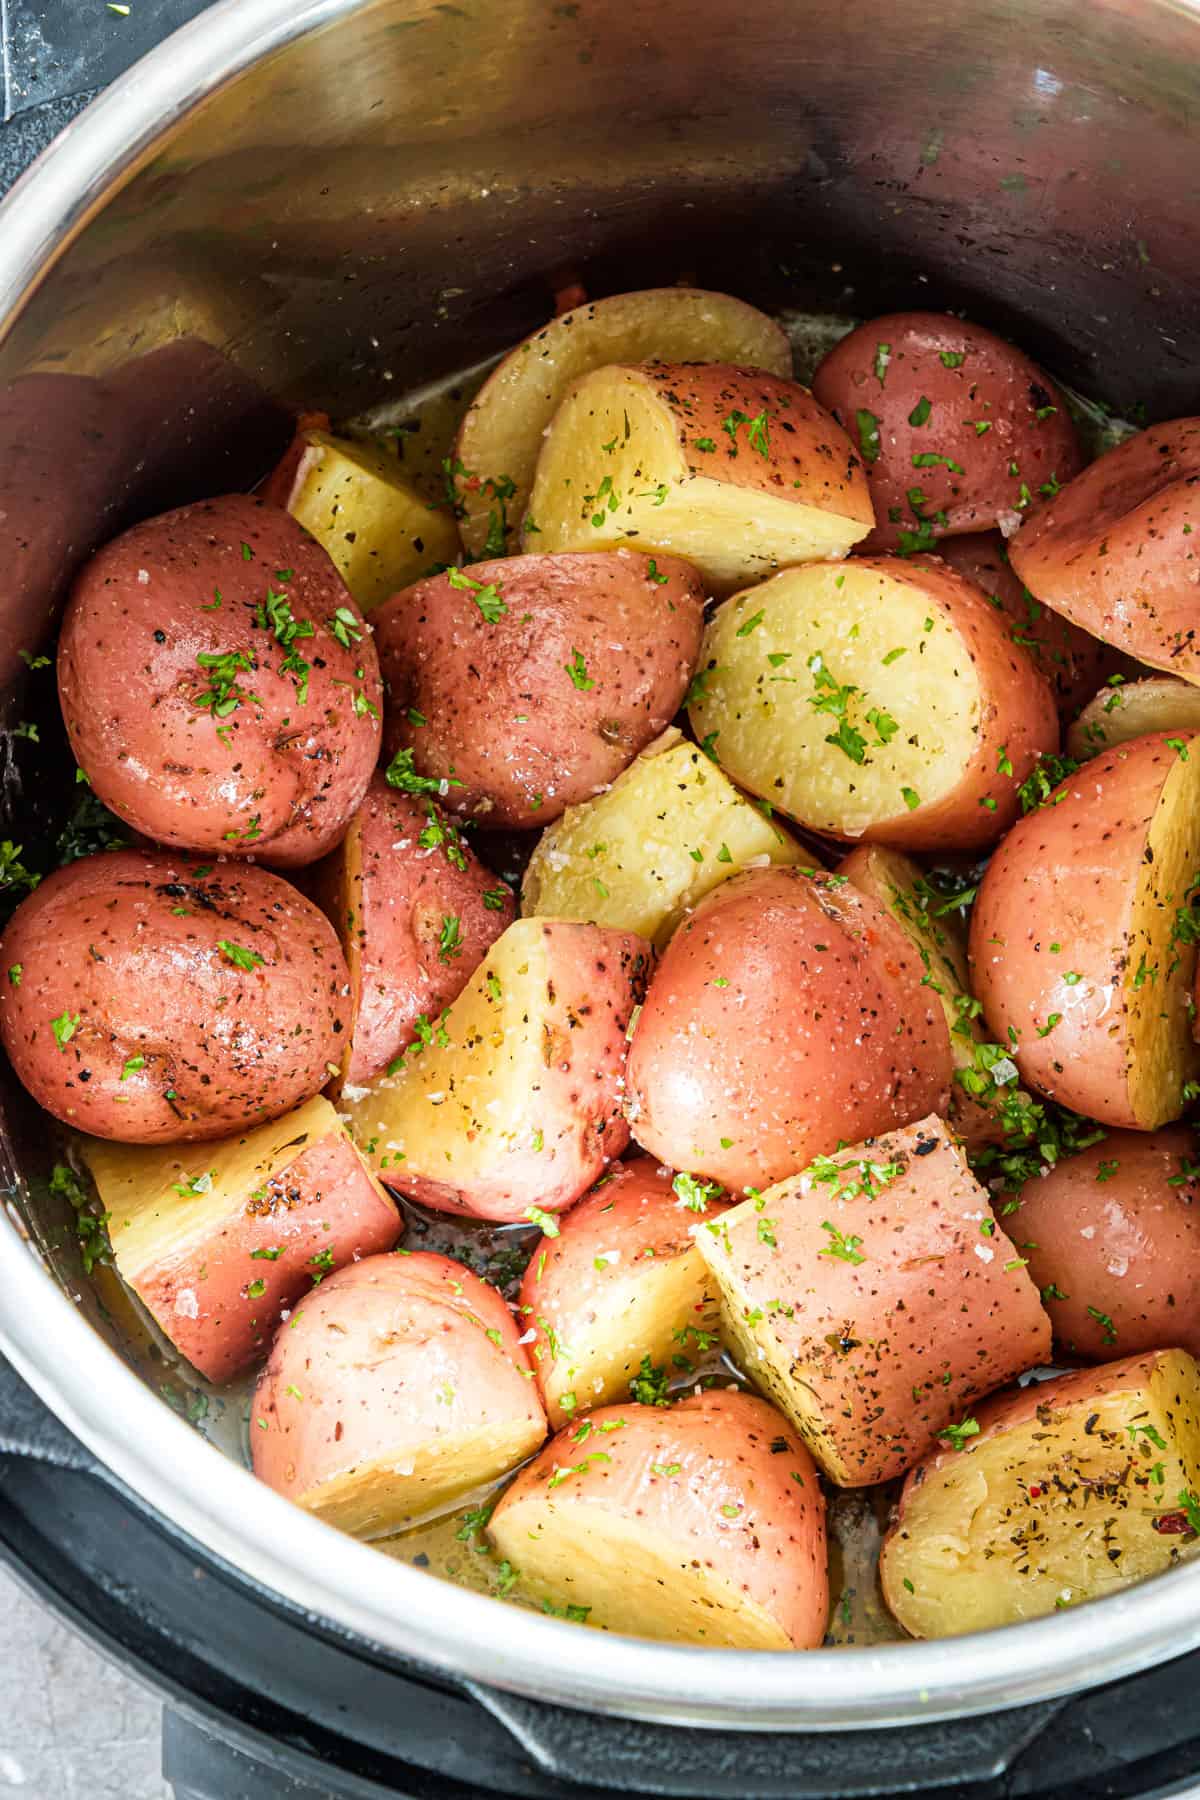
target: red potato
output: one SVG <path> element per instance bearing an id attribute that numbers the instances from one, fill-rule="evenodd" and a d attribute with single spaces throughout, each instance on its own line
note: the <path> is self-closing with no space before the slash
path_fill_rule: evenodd
<path id="1" fill-rule="evenodd" d="M 341 1074 L 344 1084 L 359 1085 L 384 1069 L 415 1037 L 417 1020 L 434 1018 L 455 999 L 491 945 L 513 920 L 515 907 L 512 892 L 477 859 L 455 827 L 442 817 L 432 801 L 392 789 L 378 773 L 339 846 L 316 872 L 317 895 L 339 934 L 350 972 L 352 1023 Z"/>
<path id="2" fill-rule="evenodd" d="M 1080 763 L 1096 754 L 1098 750 L 1158 732 L 1187 738 L 1200 730 L 1200 693 L 1196 685 L 1177 677 L 1158 674 L 1139 679 L 1112 678 L 1085 705 L 1066 736 L 1066 753 Z"/>
<path id="3" fill-rule="evenodd" d="M 1110 450 L 1029 515 L 1009 550 L 1014 571 L 1039 599 L 1082 628 L 1149 665 L 1200 683 L 1200 641 L 1196 630 L 1200 586 L 1200 417 L 1150 427 Z"/>
<path id="4" fill-rule="evenodd" d="M 494 944 L 449 1011 L 428 1025 L 391 1072 L 348 1100 L 348 1118 L 356 1140 L 389 1185 L 436 1209 L 500 1220 L 537 1219 L 575 1203 L 624 1149 L 629 1135 L 621 1113 L 629 1022 L 642 995 L 652 954 L 648 943 L 632 934 L 563 920 L 518 919 Z"/>
<path id="5" fill-rule="evenodd" d="M 397 1209 L 350 1140 L 328 1101 L 318 1097 L 273 1123 L 199 1150 L 116 1145 L 92 1138 L 80 1139 L 79 1153 L 91 1174 L 104 1209 L 117 1269 L 179 1352 L 210 1381 L 229 1380 L 264 1353 L 285 1311 L 331 1270 L 393 1246 L 403 1229 Z"/>
<path id="6" fill-rule="evenodd" d="M 603 1408 L 556 1436 L 511 1486 L 494 1511 L 487 1531 L 499 1553 L 520 1569 L 524 1587 L 557 1605 L 581 1608 L 592 1624 L 633 1635 L 715 1647 L 782 1650 L 814 1648 L 823 1640 L 829 1610 L 824 1503 L 812 1458 L 772 1406 L 741 1392 L 709 1391 L 664 1408 L 636 1405 Z"/>
<path id="7" fill-rule="evenodd" d="M 1003 537 L 997 532 L 946 537 L 938 542 L 937 554 L 954 569 L 977 585 L 1003 617 L 1010 640 L 1025 650 L 1036 667 L 1052 686 L 1061 719 L 1071 720 L 1118 661 L 1110 647 L 1050 609 L 1030 593 L 1011 566 Z"/>
<path id="8" fill-rule="evenodd" d="M 530 1333 L 530 1351 L 552 1428 L 598 1405 L 626 1397 L 644 1359 L 674 1372 L 695 1366 L 715 1341 L 716 1296 L 692 1234 L 700 1219 L 716 1217 L 725 1209 L 693 1188 L 694 1209 L 673 1189 L 672 1172 L 643 1157 L 615 1165 L 594 1189 L 560 1220 L 556 1235 L 543 1237 L 528 1264 L 520 1292 L 521 1312 Z"/>
<path id="9" fill-rule="evenodd" d="M 795 868 L 771 868 L 738 875 L 708 895 L 674 936 L 654 975 L 636 1028 L 629 1057 L 627 1115 L 638 1143 L 671 1167 L 708 1176 L 732 1190 L 769 1186 L 845 1140 L 855 1140 L 946 1108 L 952 1061 L 945 1018 L 936 995 L 922 985 L 923 967 L 895 920 L 841 877 L 806 874 Z"/>
<path id="10" fill-rule="evenodd" d="M 1044 371 L 1015 347 L 981 327 L 946 314 L 917 312 L 886 315 L 856 328 L 827 354 L 814 374 L 813 393 L 855 437 L 865 460 L 877 527 L 861 548 L 869 554 L 892 549 L 931 549 L 944 536 L 1001 526 L 1009 536 L 1044 486 L 1068 482 L 1083 465 L 1082 451 L 1063 396 Z"/>
<path id="11" fill-rule="evenodd" d="M 1170 739 L 1158 733 L 1106 751 L 1088 762 L 1010 832 L 988 865 L 972 915 L 969 950 L 973 986 L 994 1040 L 1008 1044 L 1022 1079 L 1063 1105 L 1112 1127 L 1152 1130 L 1181 1115 L 1186 1084 L 1200 1074 L 1200 1057 L 1190 1035 L 1189 1001 L 1196 971 L 1196 950 L 1187 894 L 1200 863 L 1200 740 Z"/>
<path id="12" fill-rule="evenodd" d="M 360 614 L 328 556 L 291 516 L 254 498 L 232 495 L 169 512 L 130 529 L 94 555 L 75 580 L 57 652 L 59 697 L 72 748 L 101 800 L 137 831 L 166 845 L 296 866 L 313 862 L 335 844 L 363 797 L 380 749 L 381 688 L 376 655 Z"/>
<path id="13" fill-rule="evenodd" d="M 168 852 L 123 850 L 83 858 L 48 876 L 15 912 L 0 943 L 0 966 L 8 972 L 0 990 L 0 1036 L 18 1078 L 49 1113 L 93 1135 L 129 1143 L 172 1143 L 219 1138 L 279 1116 L 318 1092 L 336 1068 L 348 1022 L 348 974 L 334 932 L 320 911 L 281 878 L 250 865 L 201 866 Z"/>
<path id="14" fill-rule="evenodd" d="M 603 554 L 531 555 L 477 564 L 424 580 L 396 595 L 373 616 L 388 695 L 387 749 L 404 752 L 421 777 L 441 780 L 445 805 L 490 827 L 542 826 L 602 790 L 668 725 L 680 705 L 699 651 L 704 595 L 696 570 L 674 557 L 651 558 L 628 549 Z"/>
<path id="15" fill-rule="evenodd" d="M 428 1252 L 371 1257 L 338 1272 L 307 1298 L 279 1333 L 250 1408 L 253 1470 L 267 1484 L 320 1518 L 362 1538 L 380 1538 L 435 1516 L 507 1473 L 540 1447 L 546 1435 L 545 1416 L 512 1314 L 496 1290 L 451 1259 Z"/>
<path id="16" fill-rule="evenodd" d="M 1188 1127 L 1176 1126 L 1153 1133 L 1111 1132 L 1098 1144 L 1061 1162 L 1021 1189 L 1019 1212 L 1009 1222 L 1052 1321 L 1056 1340 L 1071 1356 L 1097 1360 L 1178 1346 L 1200 1355 L 1200 1187 L 1195 1135 Z"/>
<path id="17" fill-rule="evenodd" d="M 816 1164 L 755 1200 L 748 1200 L 697 1234 L 697 1245 L 721 1287 L 723 1328 L 742 1368 L 782 1408 L 832 1480 L 842 1486 L 864 1486 L 893 1479 L 923 1456 L 973 1401 L 1049 1358 L 1051 1326 L 1018 1253 L 992 1216 L 986 1194 L 971 1174 L 960 1146 L 940 1120 L 932 1116 L 905 1130 L 873 1138 Z"/>

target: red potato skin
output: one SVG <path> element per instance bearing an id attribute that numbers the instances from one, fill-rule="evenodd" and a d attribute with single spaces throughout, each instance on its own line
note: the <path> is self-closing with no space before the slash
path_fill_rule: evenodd
<path id="1" fill-rule="evenodd" d="M 339 1271 L 309 1295 L 277 1338 L 256 1390 L 251 1416 L 267 1425 L 251 1431 L 254 1474 L 277 1491 L 297 1501 L 329 1478 L 392 1453 L 401 1461 L 406 1447 L 449 1433 L 463 1433 L 503 1418 L 526 1422 L 544 1436 L 545 1416 L 514 1318 L 499 1293 L 460 1264 L 439 1254 L 417 1253 L 366 1258 Z"/>
<path id="2" fill-rule="evenodd" d="M 289 868 L 313 862 L 336 844 L 365 791 L 380 750 L 382 694 L 376 652 L 358 611 L 327 553 L 285 512 L 249 496 L 232 495 L 160 515 L 130 529 L 94 555 L 74 581 L 57 653 L 59 698 L 72 749 L 104 804 L 145 836 L 172 847 L 261 859 Z M 292 649 L 310 666 L 307 698 L 300 702 L 296 674 L 281 670 L 287 654 L 270 623 L 255 622 L 269 592 L 283 595 L 295 620 L 313 624 L 313 635 L 297 639 Z M 241 701 L 223 718 L 196 702 L 215 689 L 198 656 L 233 654 L 249 660 L 235 675 Z M 326 628 L 339 608 L 348 609 L 363 636 L 345 647 Z"/>
<path id="3" fill-rule="evenodd" d="M 981 589 L 1002 616 L 1011 642 L 1022 648 L 1053 690 L 1061 721 L 1070 721 L 1121 662 L 1110 647 L 1034 598 L 1012 568 L 1003 536 L 996 531 L 943 538 L 938 545 L 938 556 Z"/>
<path id="4" fill-rule="evenodd" d="M 948 1029 L 941 1005 L 922 984 L 923 966 L 900 928 L 884 909 L 836 877 L 808 876 L 796 868 L 776 868 L 744 872 L 711 892 L 671 940 L 650 985 L 629 1053 L 627 1115 L 638 1144 L 673 1168 L 700 1173 L 731 1189 L 764 1188 L 807 1165 L 817 1155 L 947 1107 L 952 1069 Z"/>
<path id="5" fill-rule="evenodd" d="M 551 1482 L 557 1469 L 576 1466 L 580 1471 L 556 1490 L 564 1506 L 596 1506 L 643 1522 L 648 1529 L 672 1538 L 777 1620 L 796 1649 L 816 1648 L 824 1639 L 829 1607 L 824 1499 L 812 1458 L 782 1415 L 760 1398 L 741 1392 L 715 1390 L 691 1395 L 667 1409 L 635 1404 L 599 1408 L 588 1416 L 595 1429 L 582 1444 L 573 1436 L 579 1427 L 567 1425 L 518 1476 L 494 1509 L 493 1523 Z M 601 1445 L 606 1460 L 585 1461 Z M 736 1517 L 726 1517 L 721 1506 L 738 1507 Z M 659 1471 L 677 1464 L 680 1472 L 663 1476 Z"/>
<path id="6" fill-rule="evenodd" d="M 311 1290 L 314 1275 L 393 1248 L 404 1227 L 396 1208 L 370 1174 L 362 1157 L 345 1136 L 332 1136 L 310 1147 L 264 1185 L 262 1201 L 248 1197 L 242 1214 L 225 1222 L 219 1234 L 178 1258 L 140 1272 L 135 1284 L 137 1294 L 171 1342 L 198 1371 L 214 1383 L 226 1382 L 261 1357 L 286 1311 Z M 264 1291 L 251 1296 L 249 1289 L 262 1282 Z"/>
<path id="7" fill-rule="evenodd" d="M 1035 595 L 1074 623 L 1151 666 L 1200 683 L 1200 635 L 1196 626 L 1200 604 L 1200 418 L 1189 418 L 1147 428 L 1105 454 L 1029 515 L 1010 547 L 1013 569 Z"/>
<path id="8" fill-rule="evenodd" d="M 813 379 L 814 395 L 856 439 L 858 411 L 869 411 L 878 421 L 879 455 L 866 469 L 877 526 L 860 548 L 869 555 L 903 546 L 905 533 L 920 533 L 922 517 L 934 538 L 986 530 L 1007 522 L 1014 530 L 1031 495 L 1052 478 L 1064 484 L 1083 466 L 1082 452 L 1062 395 L 1045 372 L 1013 346 L 983 328 L 944 314 L 915 312 L 886 315 L 858 327 L 826 354 Z M 942 466 L 914 466 L 913 457 L 925 454 L 942 455 L 959 464 L 961 473 Z M 926 422 L 915 427 L 909 420 L 923 398 L 931 402 Z M 889 346 L 882 382 L 874 371 L 880 344 Z M 907 494 L 916 487 L 926 496 L 916 513 Z M 940 356 L 964 356 L 960 366 L 947 368 Z M 977 435 L 974 421 L 987 421 L 989 430 Z M 1051 406 L 1056 410 L 1040 419 L 1037 412 Z"/>
<path id="9" fill-rule="evenodd" d="M 1194 1132 L 1181 1124 L 1152 1133 L 1112 1132 L 1100 1143 L 1063 1161 L 1022 1188 L 1019 1212 L 1008 1221 L 1053 1323 L 1056 1342 L 1069 1354 L 1089 1360 L 1180 1347 L 1200 1357 L 1200 1173 Z"/>
<path id="10" fill-rule="evenodd" d="M 0 1038 L 20 1081 L 53 1116 L 96 1136 L 131 1143 L 185 1142 L 223 1137 L 279 1116 L 320 1091 L 340 1056 L 349 1016 L 347 969 L 333 930 L 318 909 L 276 875 L 250 865 L 225 864 L 200 877 L 190 860 L 167 852 L 123 850 L 83 858 L 48 876 L 15 912 L 0 942 L 0 967 L 11 971 L 0 992 Z M 264 959 L 246 971 L 218 948 L 223 940 Z M 51 1021 L 79 1020 L 60 1049 Z M 129 1058 L 145 1060 L 121 1080 Z"/>
<path id="11" fill-rule="evenodd" d="M 463 840 L 456 846 L 466 867 L 460 868 L 447 857 L 445 843 L 425 846 L 418 841 L 430 823 L 430 804 L 390 787 L 382 775 L 376 774 L 350 830 L 358 837 L 361 872 L 356 904 L 342 907 L 337 871 L 348 842 L 315 872 L 318 896 L 339 933 L 357 943 L 358 968 L 351 967 L 353 1027 L 344 1080 L 352 1084 L 365 1082 L 385 1068 L 413 1038 L 417 1017 L 435 1018 L 456 998 L 490 947 L 513 920 L 516 905 L 510 890 L 481 863 Z M 457 919 L 460 947 L 447 955 L 440 950 L 444 919 Z M 490 894 L 500 903 L 489 908 L 483 895 Z"/>
<path id="12" fill-rule="evenodd" d="M 462 574 L 473 583 L 496 586 L 507 612 L 489 624 L 470 589 L 453 586 L 450 572 L 417 582 L 374 611 L 373 620 L 388 697 L 387 754 L 410 747 L 421 776 L 450 780 L 442 804 L 491 828 L 541 827 L 605 787 L 668 725 L 680 706 L 699 653 L 705 592 L 694 568 L 679 558 L 622 551 L 523 556 L 471 565 Z"/>
<path id="13" fill-rule="evenodd" d="M 1042 806 L 1014 825 L 989 862 L 972 913 L 968 943 L 972 986 L 995 1042 L 1010 1043 L 1009 1027 L 1018 1034 L 1011 1053 L 1024 1080 L 1058 1103 L 1118 1129 L 1137 1127 L 1129 1096 L 1125 1023 L 1129 1006 L 1123 990 L 1114 992 L 1116 950 L 1124 942 L 1149 825 L 1178 753 L 1158 733 L 1100 753 L 1054 791 L 1067 797 Z M 1037 1035 L 1055 1012 L 1061 1019 L 1043 1038 Z M 1067 973 L 1080 974 L 1080 982 L 1066 983 Z"/>

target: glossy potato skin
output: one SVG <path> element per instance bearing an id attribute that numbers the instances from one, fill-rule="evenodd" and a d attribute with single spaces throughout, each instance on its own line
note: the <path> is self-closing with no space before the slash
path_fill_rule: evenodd
<path id="1" fill-rule="evenodd" d="M 679 558 L 622 551 L 535 556 L 472 564 L 459 576 L 437 575 L 400 592 L 372 615 L 388 696 L 387 749 L 412 749 L 415 768 L 424 777 L 453 778 L 443 804 L 490 827 L 539 827 L 604 788 L 668 725 L 680 705 L 699 652 L 704 594 L 697 572 Z M 496 588 L 504 613 L 488 622 L 469 587 L 453 585 L 454 578 Z"/>
<path id="2" fill-rule="evenodd" d="M 837 877 L 810 876 L 792 867 L 744 872 L 710 893 L 673 938 L 651 981 L 629 1053 L 627 1115 L 637 1142 L 667 1165 L 712 1177 L 731 1190 L 768 1186 L 837 1146 L 946 1108 L 951 1074 L 949 1035 L 938 998 L 921 985 L 923 967 L 900 928 L 885 910 Z"/>
<path id="3" fill-rule="evenodd" d="M 347 949 L 352 985 L 353 1025 L 343 1077 L 348 1084 L 362 1083 L 382 1070 L 413 1038 L 416 1018 L 433 1018 L 455 999 L 493 942 L 512 921 L 516 907 L 511 891 L 480 862 L 464 840 L 434 814 L 436 828 L 446 834 L 441 842 L 422 845 L 420 836 L 430 828 L 431 803 L 390 787 L 381 774 L 376 774 L 342 844 L 316 872 L 316 893 Z M 441 946 L 445 920 L 455 920 L 459 942 L 448 952 Z"/>
<path id="4" fill-rule="evenodd" d="M 877 526 L 862 547 L 868 554 L 907 546 L 906 534 L 920 533 L 922 539 L 987 530 L 1002 523 L 1015 530 L 1029 501 L 1051 477 L 1065 484 L 1082 465 L 1082 453 L 1062 395 L 1045 372 L 1013 346 L 983 328 L 944 314 L 916 312 L 886 315 L 858 327 L 829 351 L 814 374 L 813 393 L 861 444 L 856 422 L 858 411 L 870 412 L 878 422 L 878 456 L 866 466 Z M 929 454 L 947 457 L 961 467 L 914 466 L 913 457 Z M 931 404 L 925 423 L 915 426 L 909 420 L 923 398 Z M 916 513 L 907 495 L 915 486 L 926 496 Z M 882 382 L 875 371 L 881 345 L 888 347 Z M 959 366 L 946 367 L 941 355 L 964 358 Z M 987 421 L 990 429 L 977 435 L 974 421 Z"/>
<path id="5" fill-rule="evenodd" d="M 56 1117 L 94 1135 L 134 1144 L 216 1139 L 278 1116 L 321 1090 L 339 1058 L 349 1015 L 347 969 L 333 930 L 319 910 L 282 879 L 252 865 L 228 864 L 198 876 L 194 862 L 169 852 L 124 850 L 83 858 L 49 876 L 17 909 L 0 942 L 1 967 L 21 971 L 16 985 L 10 973 L 0 993 L 0 1036 L 16 1073 L 35 1099 Z M 222 940 L 263 960 L 246 970 L 219 949 Z M 52 1020 L 79 1021 L 60 1049 Z M 145 1065 L 120 1079 L 129 1059 L 141 1056 Z"/>
<path id="6" fill-rule="evenodd" d="M 1178 1346 L 1200 1356 L 1200 1172 L 1194 1132 L 1181 1124 L 1152 1133 L 1108 1132 L 1102 1142 L 1064 1160 L 1022 1188 L 1019 1211 L 1005 1221 L 1021 1248 L 1053 1324 L 1056 1342 L 1070 1355 L 1096 1361 Z"/>
<path id="7" fill-rule="evenodd" d="M 570 1425 L 552 1439 L 507 1490 L 493 1513 L 490 1531 L 516 1526 L 528 1501 L 540 1501 L 569 1517 L 579 1508 L 599 1507 L 639 1520 L 649 1530 L 674 1541 L 687 1561 L 696 1558 L 776 1619 L 794 1649 L 814 1648 L 822 1642 L 828 1615 L 825 1507 L 812 1458 L 780 1414 L 763 1400 L 742 1392 L 711 1391 L 692 1395 L 666 1409 L 634 1404 L 599 1409 L 590 1415 L 593 1431 L 581 1443 Z M 577 1599 L 593 1601 L 596 1618 L 603 1617 L 603 1594 L 584 1593 L 582 1584 Z M 567 1466 L 579 1471 L 548 1492 L 557 1471 Z M 722 1513 L 721 1506 L 737 1507 L 736 1517 Z M 613 1569 L 606 1578 L 619 1583 L 620 1569 Z"/>
<path id="8" fill-rule="evenodd" d="M 131 528 L 95 554 L 74 581 L 57 653 L 59 697 L 72 749 L 105 805 L 146 837 L 173 847 L 257 858 L 288 867 L 314 862 L 337 841 L 362 798 L 379 753 L 382 693 L 376 654 L 359 612 L 326 553 L 287 513 L 248 496 L 232 495 L 171 511 Z M 270 622 L 257 622 L 269 594 L 282 595 L 294 621 L 313 625 L 312 635 L 296 637 L 291 651 L 309 665 L 306 698 L 299 697 L 302 674 L 281 669 L 288 653 Z M 218 712 L 227 697 L 199 656 L 240 656 L 246 666 L 233 669 L 232 711 Z M 327 627 L 339 608 L 348 609 L 360 638 L 343 646 Z"/>
<path id="9" fill-rule="evenodd" d="M 1009 548 L 1013 569 L 1035 595 L 1077 625 L 1141 661 L 1194 682 L 1200 681 L 1200 643 L 1196 631 L 1197 597 L 1200 592 L 1200 417 L 1150 427 L 1110 450 L 1029 515 Z"/>

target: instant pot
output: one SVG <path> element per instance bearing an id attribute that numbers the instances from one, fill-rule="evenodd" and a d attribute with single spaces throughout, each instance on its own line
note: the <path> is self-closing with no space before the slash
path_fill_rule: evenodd
<path id="1" fill-rule="evenodd" d="M 1181 0 L 604 0 L 104 0 L 5 1 L 0 184 L 17 183 L 0 215 L 0 683 L 7 726 L 38 720 L 27 654 L 48 640 L 65 583 L 87 551 L 137 516 L 256 481 L 283 447 L 297 408 L 350 415 L 492 356 L 545 318 L 557 287 L 581 281 L 591 295 L 686 279 L 773 307 L 847 316 L 912 306 L 962 307 L 1128 418 L 1200 412 L 1200 9 Z M 0 1158 L 0 1552 L 46 1601 L 167 1698 L 164 1761 L 179 1800 L 336 1796 L 781 1795 L 1116 1796 L 1200 1792 L 1200 1563 L 1077 1611 L 982 1637 L 783 1655 L 695 1650 L 616 1638 L 501 1606 L 343 1538 L 266 1490 L 214 1442 L 196 1397 L 147 1368 L 117 1295 L 85 1280 L 73 1223 L 46 1189 L 46 1126 L 8 1086 Z M 25 844 L 56 828 L 65 802 L 44 744 L 6 731 L 0 777 L 4 837 Z"/>

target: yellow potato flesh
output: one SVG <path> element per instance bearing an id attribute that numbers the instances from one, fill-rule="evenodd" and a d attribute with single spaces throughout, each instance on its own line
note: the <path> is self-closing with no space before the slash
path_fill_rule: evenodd
<path id="1" fill-rule="evenodd" d="M 613 369 L 599 372 L 564 400 L 545 439 L 537 465 L 524 528 L 524 547 L 531 551 L 583 551 L 626 547 L 674 554 L 694 562 L 714 591 L 722 593 L 796 563 L 845 556 L 870 527 L 839 513 L 690 472 L 671 408 L 632 370 Z"/>
<path id="2" fill-rule="evenodd" d="M 1099 751 L 1160 730 L 1187 737 L 1200 730 L 1200 687 L 1173 676 L 1160 675 L 1116 686 L 1105 686 L 1088 702 L 1068 732 L 1066 747 L 1071 757 L 1082 762 Z"/>
<path id="3" fill-rule="evenodd" d="M 1186 895 L 1200 868 L 1200 737 L 1182 745 L 1182 751 L 1163 788 L 1151 822 L 1132 910 L 1124 984 L 1128 1008 L 1129 1084 L 1130 1103 L 1139 1129 L 1151 1130 L 1178 1117 L 1184 1108 L 1183 1085 L 1200 1074 L 1200 1050 L 1192 1037 L 1190 1001 L 1195 978 L 1196 950 L 1192 943 L 1175 939 L 1180 912 L 1187 916 Z"/>
<path id="4" fill-rule="evenodd" d="M 746 303 L 724 295 L 672 287 L 618 295 L 572 309 L 516 347 L 485 386 L 464 419 L 455 450 L 469 477 L 479 477 L 479 488 L 459 477 L 459 492 L 464 511 L 460 531 L 469 555 L 482 556 L 495 504 L 486 491 L 487 481 L 511 480 L 516 493 L 506 503 L 509 521 L 520 522 L 529 493 L 544 433 L 574 380 L 596 368 L 626 362 L 726 362 L 761 368 L 790 379 L 792 371 L 791 350 L 785 335 L 771 319 Z M 550 547 L 527 539 L 525 549 L 536 550 Z"/>
<path id="5" fill-rule="evenodd" d="M 812 828 L 852 837 L 875 825 L 906 816 L 905 788 L 927 806 L 953 791 L 975 751 L 982 719 L 979 679 L 956 631 L 916 588 L 850 562 L 839 568 L 823 564 L 783 571 L 762 587 L 736 596 L 719 609 L 706 632 L 700 669 L 710 671 L 688 714 L 699 739 L 713 734 L 721 765 L 736 782 Z M 862 764 L 828 740 L 844 723 L 860 734 L 865 746 Z M 846 720 L 815 704 L 849 685 L 858 690 L 846 700 Z M 869 717 L 873 709 L 896 723 L 882 733 Z"/>
<path id="6" fill-rule="evenodd" d="M 567 811 L 544 832 L 529 864 L 522 888 L 522 913 L 576 919 L 637 932 L 662 947 L 684 915 L 713 887 L 747 867 L 812 861 L 799 845 L 740 793 L 707 756 L 672 730 L 643 752 L 606 792 Z"/>
<path id="7" fill-rule="evenodd" d="M 1200 1494 L 1200 1384 L 1193 1359 L 1178 1351 L 1161 1354 L 1148 1382 L 1055 1410 L 1051 1388 L 1041 1416 L 929 1464 L 922 1483 L 908 1487 L 902 1517 L 885 1544 L 882 1561 L 888 1605 L 901 1624 L 916 1637 L 941 1637 L 1018 1622 L 1118 1590 L 1177 1562 L 1187 1539 L 1154 1530 L 1153 1519 L 1178 1511 L 1180 1493 Z"/>

